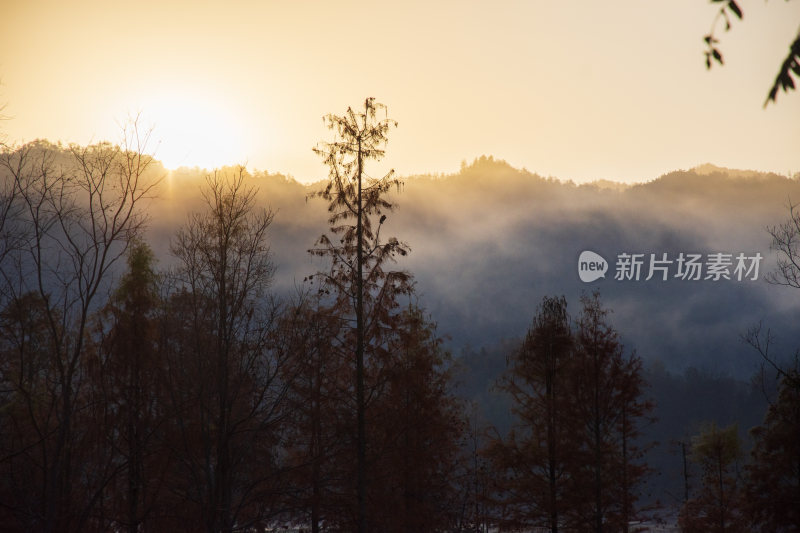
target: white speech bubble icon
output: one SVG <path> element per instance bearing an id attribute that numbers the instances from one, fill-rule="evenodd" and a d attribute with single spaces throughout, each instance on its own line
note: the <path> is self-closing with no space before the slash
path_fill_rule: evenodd
<path id="1" fill-rule="evenodd" d="M 608 269 L 608 263 L 602 256 L 592 251 L 587 250 L 581 253 L 578 260 L 578 273 L 581 281 L 588 283 L 604 277 Z"/>

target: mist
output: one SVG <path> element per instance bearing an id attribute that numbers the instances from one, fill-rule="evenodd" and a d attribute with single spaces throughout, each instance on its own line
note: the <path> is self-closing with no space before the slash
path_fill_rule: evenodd
<path id="1" fill-rule="evenodd" d="M 542 176 L 489 157 L 481 157 L 454 174 L 406 177 L 400 191 L 392 194 L 398 209 L 388 214 L 383 235 L 394 236 L 411 246 L 411 253 L 394 267 L 414 274 L 418 301 L 435 318 L 453 353 L 523 336 L 543 295 L 562 295 L 575 302 L 583 291 L 599 290 L 614 314 L 612 318 L 626 345 L 647 361 L 658 361 L 674 373 L 692 367 L 745 379 L 758 367 L 759 359 L 740 337 L 759 322 L 776 333 L 776 348 L 788 353 L 798 344 L 790 326 L 799 309 L 793 290 L 768 284 L 764 278 L 776 265 L 767 228 L 787 219 L 787 203 L 800 196 L 799 182 L 776 174 L 724 169 L 709 165 L 669 173 L 649 182 L 631 185 L 602 182 L 583 184 Z M 247 182 L 258 189 L 261 201 L 276 213 L 271 229 L 271 247 L 277 269 L 272 289 L 279 295 L 291 295 L 308 275 L 328 267 L 307 253 L 328 226 L 324 202 L 307 196 L 320 185 L 305 185 L 280 174 L 253 172 Z M 625 252 L 675 256 L 682 253 L 725 253 L 763 256 L 757 280 L 694 281 L 656 277 L 646 282 L 646 263 L 640 281 L 614 280 L 615 255 Z M 149 206 L 148 240 L 164 265 L 169 265 L 169 238 L 190 211 L 202 209 L 201 191 L 206 170 L 183 169 L 164 174 L 159 195 Z M 583 249 L 597 252 L 611 263 L 604 279 L 584 284 L 577 275 L 577 258 Z"/>

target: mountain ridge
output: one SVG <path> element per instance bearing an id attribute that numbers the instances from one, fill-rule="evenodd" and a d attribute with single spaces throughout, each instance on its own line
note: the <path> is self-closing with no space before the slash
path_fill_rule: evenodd
<path id="1" fill-rule="evenodd" d="M 776 265 L 766 228 L 785 221 L 787 199 L 800 198 L 800 181 L 767 172 L 757 179 L 729 178 L 707 165 L 698 171 L 674 171 L 649 182 L 614 189 L 603 183 L 579 185 L 515 168 L 505 161 L 483 157 L 453 174 L 409 177 L 400 192 L 391 193 L 398 209 L 388 214 L 384 232 L 410 244 L 411 254 L 394 267 L 414 273 L 421 304 L 427 307 L 455 352 L 466 346 L 494 345 L 501 339 L 522 337 L 542 296 L 563 294 L 575 302 L 582 291 L 598 288 L 620 323 L 623 339 L 648 359 L 662 359 L 671 371 L 696 366 L 747 377 L 752 373 L 754 361 L 738 339 L 750 326 L 764 320 L 778 331 L 791 331 L 791 316 L 800 307 L 793 291 L 765 284 L 762 276 Z M 247 183 L 258 188 L 259 203 L 277 212 L 269 233 L 277 271 L 273 287 L 279 294 L 290 294 L 305 276 L 326 267 L 321 260 L 311 258 L 307 251 L 328 228 L 325 201 L 307 197 L 314 188 L 280 173 L 251 172 Z M 763 254 L 759 281 L 753 282 L 618 281 L 613 278 L 614 258 L 621 252 L 676 255 L 681 252 Z M 163 177 L 159 197 L 148 204 L 148 239 L 163 267 L 171 265 L 170 240 L 190 212 L 204 208 L 200 192 L 205 173 L 197 168 L 166 173 L 161 165 L 153 165 L 152 178 Z M 611 261 L 609 274 L 592 284 L 582 284 L 577 275 L 577 258 L 582 250 L 593 250 Z M 58 151 L 66 159 L 66 148 L 41 144 L 45 149 Z M 786 348 L 796 340 L 789 337 Z"/>

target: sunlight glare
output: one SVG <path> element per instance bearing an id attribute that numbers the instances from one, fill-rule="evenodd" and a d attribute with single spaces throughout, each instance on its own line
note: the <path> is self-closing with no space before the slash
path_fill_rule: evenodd
<path id="1" fill-rule="evenodd" d="M 142 106 L 141 115 L 145 123 L 153 127 L 153 139 L 158 143 L 155 149 L 155 157 L 162 162 L 167 169 L 176 169 L 182 166 L 204 168 L 209 170 L 227 165 L 246 164 L 246 154 L 242 153 L 243 142 L 241 125 L 230 108 L 218 100 L 183 94 L 164 95 Z"/>

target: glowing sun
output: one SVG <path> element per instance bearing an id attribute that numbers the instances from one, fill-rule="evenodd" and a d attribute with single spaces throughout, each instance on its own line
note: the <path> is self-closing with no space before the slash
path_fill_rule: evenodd
<path id="1" fill-rule="evenodd" d="M 152 100 L 143 104 L 141 108 L 141 116 L 145 123 L 153 127 L 152 138 L 155 143 L 154 156 L 163 163 L 166 168 L 173 169 L 183 166 L 211 169 L 226 165 L 245 164 L 246 160 L 242 140 L 242 128 L 230 106 L 220 102 L 219 99 L 205 98 L 191 94 L 174 94 L 163 94 Z"/>

